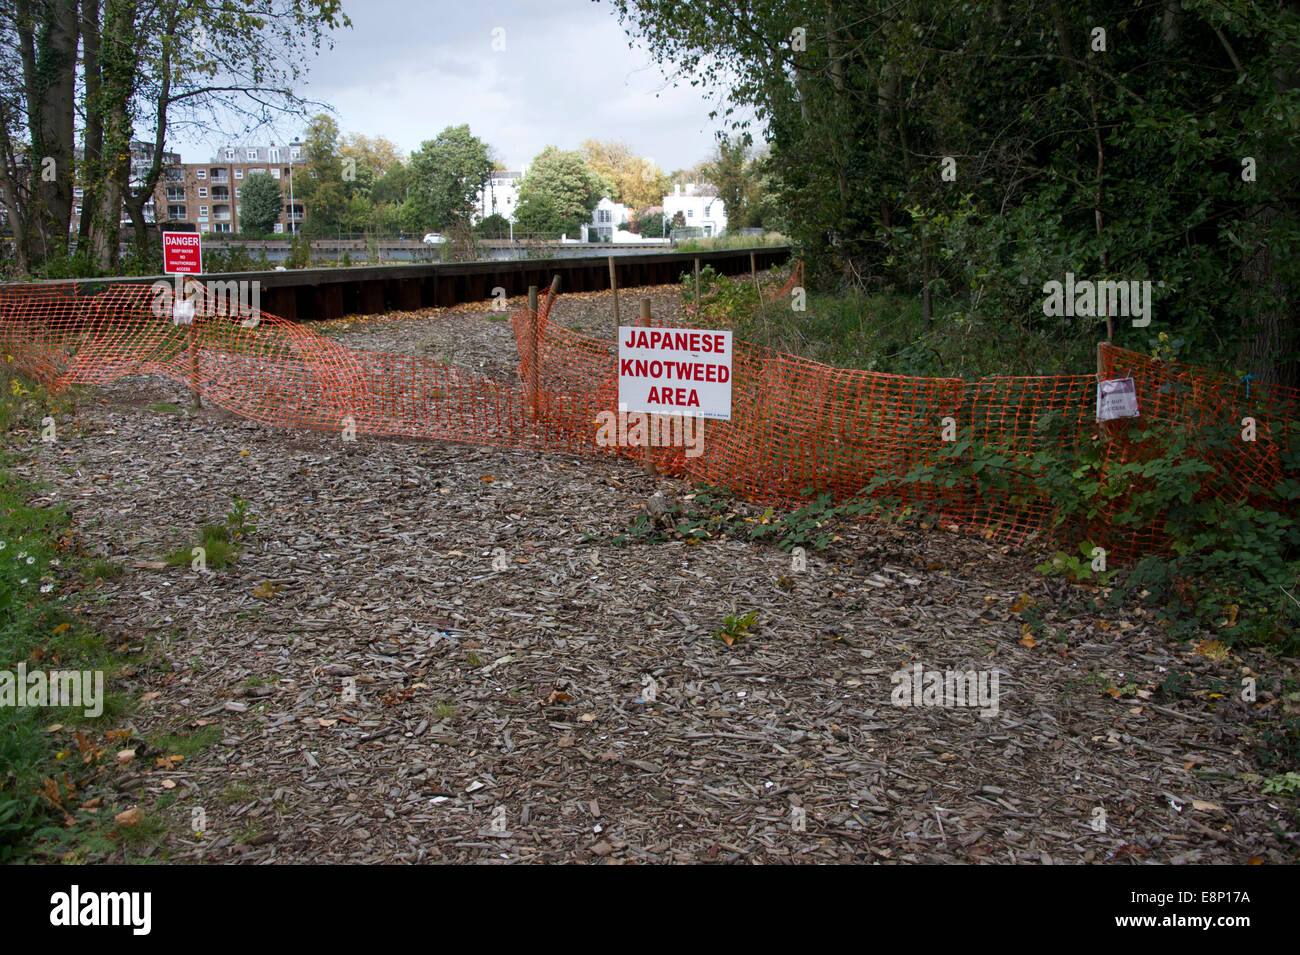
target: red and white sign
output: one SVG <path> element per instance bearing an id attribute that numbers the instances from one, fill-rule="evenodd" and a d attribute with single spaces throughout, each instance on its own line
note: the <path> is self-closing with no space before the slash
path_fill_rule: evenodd
<path id="1" fill-rule="evenodd" d="M 166 232 L 162 236 L 163 242 L 164 270 L 166 274 L 201 274 L 201 241 L 198 233 Z"/>
<path id="2" fill-rule="evenodd" d="M 732 332 L 682 328 L 619 327 L 619 402 L 627 411 L 671 415 L 687 415 L 722 420 L 731 419 Z"/>

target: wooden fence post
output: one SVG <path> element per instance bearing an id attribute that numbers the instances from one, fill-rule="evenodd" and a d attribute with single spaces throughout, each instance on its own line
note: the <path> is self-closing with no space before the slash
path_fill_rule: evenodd
<path id="1" fill-rule="evenodd" d="M 645 442 L 644 449 L 644 467 L 647 473 L 652 477 L 658 476 L 658 472 L 650 454 L 650 440 L 651 428 L 655 425 L 653 417 L 649 413 L 642 412 L 644 426 L 643 433 Z M 652 320 L 651 315 L 651 301 L 647 297 L 640 300 L 640 325 L 649 326 Z"/>
<path id="2" fill-rule="evenodd" d="M 197 327 L 199 316 L 200 299 L 196 295 L 194 313 L 190 320 L 187 339 L 190 363 L 190 387 L 192 399 L 192 405 L 195 410 L 202 408 L 199 384 L 199 362 L 197 332 Z M 180 288 L 184 290 L 187 281 L 187 277 L 181 277 Z"/>
<path id="3" fill-rule="evenodd" d="M 694 258 L 694 276 L 695 290 L 696 318 L 697 322 L 702 311 L 701 294 L 700 260 L 698 256 Z"/>
<path id="4" fill-rule="evenodd" d="M 528 352 L 529 370 L 527 385 L 527 405 L 533 417 L 537 416 L 537 392 L 539 385 L 539 343 L 540 323 L 538 311 L 538 286 L 530 285 L 528 289 L 529 330 Z"/>
<path id="5" fill-rule="evenodd" d="M 617 330 L 620 324 L 618 288 L 617 283 L 614 258 L 612 255 L 608 257 L 608 264 L 610 281 L 610 285 L 613 295 L 614 328 L 617 336 Z"/>

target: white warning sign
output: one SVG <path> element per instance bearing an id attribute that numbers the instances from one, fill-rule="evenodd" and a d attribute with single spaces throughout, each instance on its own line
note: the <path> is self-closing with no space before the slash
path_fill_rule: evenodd
<path id="1" fill-rule="evenodd" d="M 1139 417 L 1139 412 L 1134 379 L 1127 378 L 1099 381 L 1097 396 L 1097 421 L 1102 422 L 1117 419 Z"/>
<path id="2" fill-rule="evenodd" d="M 733 343 L 731 331 L 621 326 L 619 330 L 619 402 L 630 412 L 646 412 L 664 415 L 688 415 L 720 420 L 730 420 Z"/>

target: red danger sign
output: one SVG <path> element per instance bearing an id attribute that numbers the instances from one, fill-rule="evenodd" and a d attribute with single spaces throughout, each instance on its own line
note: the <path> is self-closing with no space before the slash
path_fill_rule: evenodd
<path id="1" fill-rule="evenodd" d="M 199 235 L 194 233 L 168 232 L 163 234 L 164 270 L 166 274 L 198 274 L 202 273 L 201 262 L 201 241 Z"/>

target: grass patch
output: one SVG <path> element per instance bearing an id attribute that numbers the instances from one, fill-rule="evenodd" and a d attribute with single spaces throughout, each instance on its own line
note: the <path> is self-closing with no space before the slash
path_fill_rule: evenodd
<path id="1" fill-rule="evenodd" d="M 121 565 L 108 559 L 97 558 L 89 561 L 83 566 L 82 572 L 85 579 L 91 582 L 113 579 L 121 575 L 124 571 Z"/>
<path id="2" fill-rule="evenodd" d="M 227 515 L 223 523 L 205 525 L 199 529 L 197 545 L 180 548 L 166 556 L 165 563 L 170 566 L 190 566 L 197 570 L 208 569 L 220 569 L 235 563 L 242 550 L 242 545 L 248 535 L 256 531 L 256 527 L 250 523 L 246 503 L 241 499 L 236 499 L 233 508 Z"/>
<path id="3" fill-rule="evenodd" d="M 162 734 L 152 737 L 147 740 L 151 747 L 171 755 L 180 755 L 188 758 L 221 741 L 222 732 L 218 726 L 207 726 L 192 732 Z"/>
<path id="4" fill-rule="evenodd" d="M 185 414 L 184 409 L 173 403 L 168 402 L 152 404 L 147 409 L 158 413 L 173 414 Z"/>
<path id="5" fill-rule="evenodd" d="M 41 426 L 41 419 L 54 414 L 39 386 L 6 372 L 0 399 L 0 443 L 6 449 L 0 453 L 0 670 L 13 680 L 21 663 L 29 672 L 90 671 L 92 688 L 103 688 L 102 712 L 90 718 L 84 711 L 96 708 L 83 698 L 81 706 L 0 706 L 0 862 L 28 861 L 45 853 L 49 845 L 68 841 L 93 817 L 79 809 L 86 790 L 100 776 L 102 759 L 117 748 L 110 729 L 130 707 L 129 699 L 108 689 L 122 662 L 107 641 L 76 614 L 69 590 L 73 557 L 69 514 L 64 506 L 33 506 L 41 489 L 6 470 L 15 455 L 8 449 L 16 437 L 25 447 Z"/>

